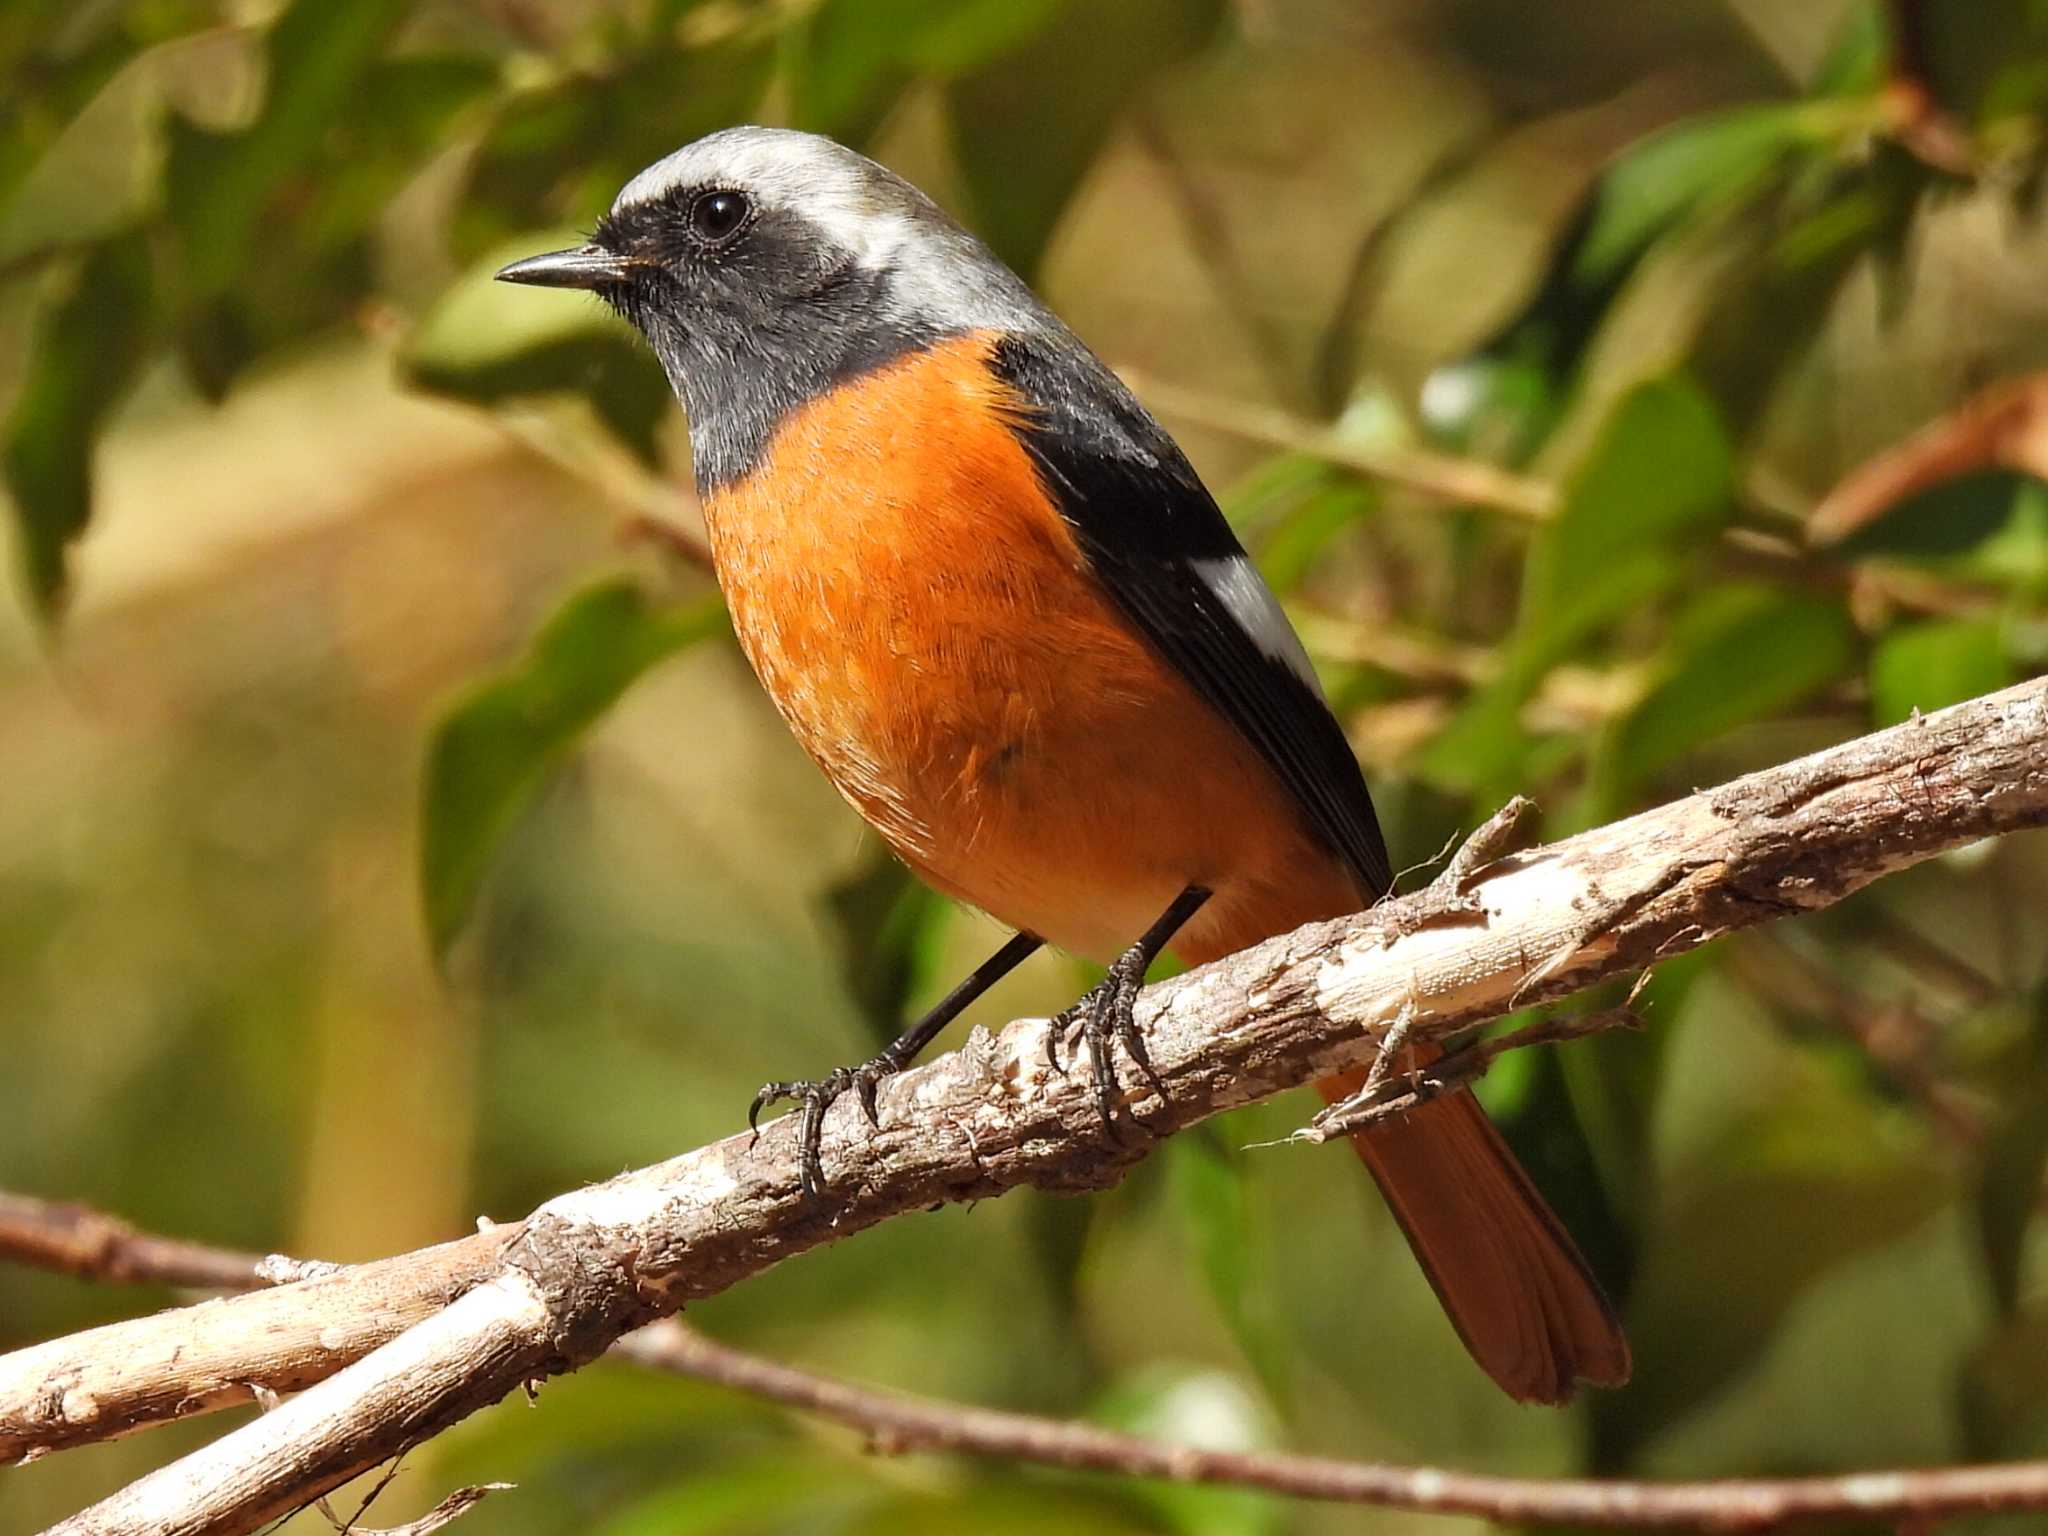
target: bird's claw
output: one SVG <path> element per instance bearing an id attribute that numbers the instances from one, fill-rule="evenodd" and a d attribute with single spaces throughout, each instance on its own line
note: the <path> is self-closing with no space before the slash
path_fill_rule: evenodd
<path id="1" fill-rule="evenodd" d="M 881 1081 L 899 1070 L 899 1064 L 890 1057 L 880 1056 L 855 1066 L 838 1068 L 820 1079 L 776 1081 L 765 1084 L 755 1096 L 747 1113 L 754 1144 L 759 1138 L 758 1116 L 765 1107 L 781 1101 L 793 1101 L 801 1105 L 799 1135 L 799 1181 L 802 1192 L 808 1199 L 822 1195 L 825 1186 L 820 1149 L 824 1116 L 835 1101 L 852 1089 L 870 1126 L 879 1129 L 878 1088 Z"/>
<path id="2" fill-rule="evenodd" d="M 1133 950 L 1114 961 L 1103 981 L 1049 1022 L 1046 1057 L 1053 1070 L 1064 1076 L 1065 1068 L 1060 1058 L 1061 1040 L 1078 1025 L 1089 1055 L 1096 1106 L 1105 1131 L 1121 1140 L 1114 1112 L 1118 1085 L 1115 1070 L 1114 1046 L 1119 1043 L 1162 1097 L 1165 1091 L 1152 1066 L 1136 1022 L 1136 1001 L 1144 986 L 1145 956 Z"/>

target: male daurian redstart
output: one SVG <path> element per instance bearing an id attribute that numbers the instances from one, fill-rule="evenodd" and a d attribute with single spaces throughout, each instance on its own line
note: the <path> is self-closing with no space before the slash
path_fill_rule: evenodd
<path id="1" fill-rule="evenodd" d="M 1109 977 L 1076 1007 L 1105 1118 L 1113 1111 L 1112 1042 L 1132 1047 L 1132 1006 L 1148 964 L 1167 948 L 1191 965 L 1371 903 L 1391 884 L 1387 854 L 1362 775 L 1290 624 L 1184 455 L 1124 386 L 989 250 L 888 169 L 824 138 L 746 126 L 703 137 L 633 178 L 585 246 L 511 264 L 504 280 L 594 291 L 646 335 L 688 414 L 697 484 L 716 568 L 740 643 L 776 708 L 837 789 L 925 881 L 1018 930 L 1003 949 L 876 1059 L 811 1083 L 771 1083 L 754 1107 L 781 1097 L 803 1101 L 805 1188 L 821 1184 L 816 1132 L 826 1107 L 850 1088 L 873 1116 L 876 1081 L 904 1066 L 959 1010 L 1044 942 L 1110 963 Z M 1471 1095 L 1461 1091 L 1354 1138 L 1455 1326 L 1481 1367 L 1518 1400 L 1562 1401 L 1580 1380 L 1619 1385 L 1630 1372 L 1625 1336 L 1585 1262 Z M 1339 1077 L 1322 1085 L 1333 1100 L 1359 1086 Z"/>

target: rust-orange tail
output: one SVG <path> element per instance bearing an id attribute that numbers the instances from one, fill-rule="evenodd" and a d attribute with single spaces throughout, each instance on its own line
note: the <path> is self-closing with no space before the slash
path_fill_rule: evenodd
<path id="1" fill-rule="evenodd" d="M 1570 1398 L 1576 1381 L 1615 1387 L 1629 1379 L 1630 1350 L 1617 1316 L 1572 1240 L 1469 1091 L 1458 1091 L 1353 1138 L 1459 1335 L 1478 1364 L 1510 1395 L 1524 1402 L 1560 1403 Z M 1332 1103 L 1359 1090 L 1365 1073 L 1329 1077 L 1318 1086 Z"/>
<path id="2" fill-rule="evenodd" d="M 1573 1241 L 1469 1091 L 1460 1090 L 1352 1137 L 1451 1320 L 1475 1360 L 1505 1391 L 1520 1401 L 1558 1403 L 1570 1398 L 1576 1381 L 1618 1387 L 1630 1374 L 1630 1351 L 1618 1319 Z M 1371 901 L 1335 859 L 1296 869 L 1294 879 L 1268 889 L 1260 899 L 1199 914 L 1172 947 L 1189 966 L 1229 953 L 1311 920 L 1355 910 Z M 1364 1072 L 1334 1076 L 1319 1085 L 1326 1099 L 1339 1102 L 1363 1086 Z M 1439 1053 L 1432 1044 L 1408 1048 L 1411 1062 L 1425 1063 Z"/>

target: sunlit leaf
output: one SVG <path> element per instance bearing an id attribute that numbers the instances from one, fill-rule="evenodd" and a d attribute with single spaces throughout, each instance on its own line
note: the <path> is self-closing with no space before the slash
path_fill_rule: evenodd
<path id="1" fill-rule="evenodd" d="M 630 685 L 658 662 L 725 628 L 724 608 L 715 600 L 676 609 L 657 604 L 629 580 L 607 580 L 571 597 L 544 625 L 524 657 L 508 672 L 475 688 L 452 706 L 431 735 L 423 777 L 420 880 L 428 931 L 436 955 L 443 955 L 460 932 L 504 837 L 530 803 L 549 772 Z"/>
<path id="2" fill-rule="evenodd" d="M 1870 681 L 1873 720 L 1876 725 L 1896 724 L 1918 711 L 1927 712 L 2002 688 L 2014 680 L 1997 625 L 1988 621 L 1956 620 L 1923 622 L 1894 629 L 1880 640 L 1871 658 Z"/>
<path id="3" fill-rule="evenodd" d="M 1575 259 L 1581 278 L 1595 280 L 1632 260 L 1649 243 L 1684 220 L 1732 206 L 1760 190 L 1797 150 L 1832 136 L 1828 121 L 1802 102 L 1741 107 L 1681 122 L 1635 145 L 1617 160 L 1602 179 L 1592 223 Z"/>
<path id="4" fill-rule="evenodd" d="M 1557 517 L 1543 531 L 1530 555 L 1515 651 L 1518 671 L 1545 667 L 1595 629 L 1627 611 L 1677 575 L 1677 557 L 1724 525 L 1734 477 L 1731 446 L 1713 403 L 1690 381 L 1674 377 L 1642 384 L 1625 396 L 1605 425 L 1597 443 L 1569 485 Z"/>
<path id="5" fill-rule="evenodd" d="M 46 618 L 60 609 L 65 592 L 68 548 L 84 531 L 91 513 L 93 447 L 102 423 L 129 388 L 144 357 L 151 332 L 153 287 L 148 252 L 138 235 L 100 246 L 79 264 L 69 293 L 45 312 L 37 331 L 28 375 L 0 442 L 0 462 L 20 520 L 23 572 L 31 599 Z"/>
<path id="6" fill-rule="evenodd" d="M 127 60 L 22 170 L 20 182 L 0 213 L 0 266 L 10 266 L 52 251 L 95 243 L 134 228 L 161 205 L 165 154 L 165 115 L 173 102 L 185 107 L 236 100 L 257 70 L 256 50 L 248 34 L 236 29 L 218 28 L 147 49 Z"/>
<path id="7" fill-rule="evenodd" d="M 1260 568 L 1276 591 L 1291 592 L 1305 580 L 1333 539 L 1370 515 L 1378 499 L 1372 487 L 1354 479 L 1340 477 L 1304 498 L 1285 515 L 1272 519 L 1252 551 Z"/>
<path id="8" fill-rule="evenodd" d="M 1813 80 L 1812 90 L 1815 95 L 1860 96 L 1875 92 L 1883 83 L 1891 55 L 1892 41 L 1886 6 L 1881 0 L 1856 0 L 1845 16 L 1830 52 Z"/>
<path id="9" fill-rule="evenodd" d="M 669 387 L 657 361 L 626 324 L 596 299 L 581 294 L 538 290 L 495 282 L 493 274 L 510 259 L 581 242 L 571 231 L 533 235 L 490 252 L 445 293 L 409 335 L 399 357 L 402 370 L 417 387 L 484 404 L 534 394 L 575 393 L 587 398 L 607 425 L 646 462 L 657 461 L 656 431 L 673 407 Z"/>
<path id="10" fill-rule="evenodd" d="M 1758 585 L 1732 584 L 1707 591 L 1679 615 L 1660 658 L 1659 675 L 1648 692 L 1605 738 L 1597 755 L 1597 815 L 1618 813 L 1636 787 L 1691 749 L 1741 725 L 1785 710 L 1846 673 L 1856 658 L 1855 628 L 1839 602 Z"/>
<path id="11" fill-rule="evenodd" d="M 1477 692 L 1427 750 L 1419 766 L 1432 782 L 1445 787 L 1508 789 L 1528 746 L 1519 718 L 1519 708 L 1547 671 L 1601 629 L 1666 592 L 1684 572 L 1690 552 L 1726 520 L 1733 473 L 1731 446 L 1712 403 L 1689 381 L 1676 377 L 1641 384 L 1621 401 L 1566 491 L 1558 516 L 1540 532 L 1525 569 L 1521 610 L 1502 677 Z"/>
<path id="12" fill-rule="evenodd" d="M 989 63 L 1039 31 L 1055 17 L 1066 0 L 864 0 L 825 0 L 801 23 L 791 44 L 788 68 L 794 125 L 857 144 L 866 140 L 906 85 L 916 78 L 945 80 Z"/>

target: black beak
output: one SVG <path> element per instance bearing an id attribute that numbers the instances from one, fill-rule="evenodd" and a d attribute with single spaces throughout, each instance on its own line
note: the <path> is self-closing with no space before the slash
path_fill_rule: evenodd
<path id="1" fill-rule="evenodd" d="M 537 255 L 507 265 L 495 274 L 497 280 L 530 285 L 591 290 L 630 279 L 633 264 L 625 258 L 592 243 L 579 248 Z"/>

